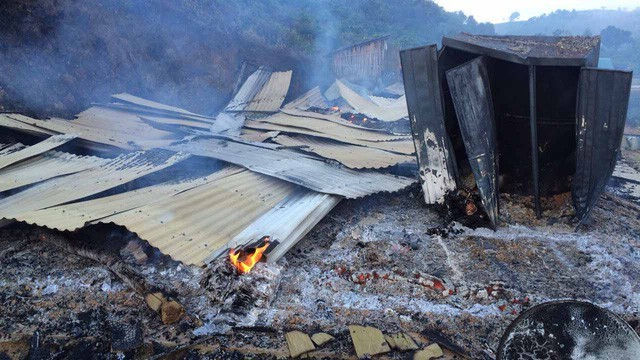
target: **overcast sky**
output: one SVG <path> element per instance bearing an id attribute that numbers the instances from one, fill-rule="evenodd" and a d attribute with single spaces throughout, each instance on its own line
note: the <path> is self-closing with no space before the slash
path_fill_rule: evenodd
<path id="1" fill-rule="evenodd" d="M 435 0 L 435 2 L 449 11 L 456 11 L 461 10 L 467 15 L 473 15 L 477 21 L 498 23 L 508 21 L 508 17 L 515 11 L 519 11 L 521 15 L 520 20 L 525 20 L 531 17 L 552 12 L 558 9 L 573 10 L 571 9 L 581 10 L 596 9 L 604 7 L 608 9 L 613 9 L 624 8 L 631 10 L 640 7 L 640 0 Z"/>

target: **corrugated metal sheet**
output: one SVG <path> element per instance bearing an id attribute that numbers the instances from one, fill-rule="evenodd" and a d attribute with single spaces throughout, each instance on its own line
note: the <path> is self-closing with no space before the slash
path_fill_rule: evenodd
<path id="1" fill-rule="evenodd" d="M 240 135 L 243 139 L 254 142 L 263 142 L 276 136 L 279 134 L 279 131 L 267 131 L 267 132 L 245 128 L 243 128 Z"/>
<path id="2" fill-rule="evenodd" d="M 280 135 L 273 139 L 276 143 L 286 146 L 291 146 L 304 147 L 300 150 L 312 152 L 325 158 L 335 160 L 352 169 L 379 169 L 389 167 L 400 163 L 415 162 L 415 157 L 393 153 L 378 149 L 356 145 L 348 144 L 310 136 L 300 135 L 290 136 L 284 135 Z"/>
<path id="3" fill-rule="evenodd" d="M 111 222 L 124 226 L 172 258 L 190 264 L 202 265 L 207 257 L 280 202 L 292 194 L 296 188 L 293 184 L 249 171 L 244 171 L 208 184 L 196 187 L 160 201 L 102 219 L 101 222 Z"/>
<path id="4" fill-rule="evenodd" d="M 200 121 L 203 121 L 211 123 L 214 119 L 213 117 L 197 114 L 184 109 L 160 103 L 156 102 L 129 94 L 125 93 L 111 95 L 115 100 L 119 101 L 144 108 L 156 110 L 170 114 L 173 113 L 177 115 L 187 115 L 188 117 L 200 119 Z"/>
<path id="5" fill-rule="evenodd" d="M 200 139 L 175 145 L 169 148 L 178 151 L 185 151 L 195 155 L 215 158 L 221 160 L 247 168 L 253 171 L 278 178 L 319 192 L 344 196 L 348 198 L 356 198 L 379 192 L 392 192 L 400 190 L 414 183 L 413 179 L 389 175 L 371 171 L 355 171 L 350 169 L 338 168 L 298 153 L 286 150 L 276 150 L 228 141 L 212 139 Z"/>
<path id="6" fill-rule="evenodd" d="M 471 61 L 447 71 L 446 75 L 464 142 L 467 154 L 482 201 L 484 208 L 494 228 L 498 225 L 498 155 L 495 120 L 488 73 L 485 63 L 486 59 L 482 56 Z"/>
<path id="7" fill-rule="evenodd" d="M 317 86 L 301 96 L 285 105 L 282 109 L 294 109 L 307 110 L 311 108 L 319 108 L 323 109 L 329 107 L 319 87 Z"/>
<path id="8" fill-rule="evenodd" d="M 52 178 L 82 171 L 87 169 L 105 164 L 109 160 L 91 156 L 79 156 L 69 153 L 54 151 L 49 151 L 40 155 L 11 166 L 0 170 L 0 192 L 9 190 L 43 181 Z"/>
<path id="9" fill-rule="evenodd" d="M 444 114 L 438 70 L 438 55 L 436 45 L 401 51 L 400 55 L 402 64 L 404 83 L 413 137 L 419 165 L 419 170 L 425 202 L 430 205 L 441 201 L 447 191 L 455 189 L 456 185 L 454 176 L 456 169 L 454 165 L 454 154 L 450 152 L 448 139 L 444 122 Z"/>
<path id="10" fill-rule="evenodd" d="M 176 182 L 168 182 L 150 186 L 114 195 L 37 210 L 25 212 L 16 216 L 16 220 L 47 227 L 52 229 L 72 231 L 80 228 L 89 223 L 100 223 L 104 218 L 143 206 L 149 205 L 195 187 L 210 183 L 231 175 L 245 170 L 239 167 L 231 166 L 208 176 Z"/>
<path id="11" fill-rule="evenodd" d="M 30 124 L 38 121 L 20 114 L 10 113 L 12 114 L 0 114 L 0 127 L 3 127 L 22 132 L 39 136 L 54 135 L 57 133 L 46 129 L 44 129 Z"/>
<path id="12" fill-rule="evenodd" d="M 288 92 L 292 74 L 292 71 L 280 72 L 271 72 L 261 68 L 249 76 L 234 98 L 228 105 L 225 110 L 229 112 L 245 111 L 256 112 L 277 112 L 280 108 Z"/>
<path id="13" fill-rule="evenodd" d="M 240 248 L 256 242 L 264 237 L 269 236 L 272 243 L 277 245 L 267 253 L 267 261 L 271 263 L 276 262 L 305 235 L 341 201 L 340 197 L 319 193 L 299 188 L 249 225 L 226 244 L 207 258 L 204 262 L 210 262 L 222 256 L 226 256 L 231 248 Z"/>
<path id="14" fill-rule="evenodd" d="M 101 107 L 92 107 L 79 114 L 76 119 L 72 120 L 55 119 L 41 120 L 32 119 L 27 123 L 56 133 L 67 134 L 77 134 L 79 138 L 92 142 L 113 146 L 127 150 L 148 149 L 136 143 L 144 133 L 144 140 L 167 140 L 180 138 L 171 132 L 159 130 L 145 123 L 136 115 L 129 112 Z"/>
<path id="15" fill-rule="evenodd" d="M 317 117 L 295 116 L 283 112 L 261 119 L 250 122 L 253 123 L 260 122 L 278 125 L 302 128 L 329 135 L 373 142 L 384 141 L 407 140 L 410 138 L 405 135 L 397 135 L 385 133 L 378 131 L 372 131 L 362 128 L 340 124 L 332 121 L 326 121 Z"/>
<path id="16" fill-rule="evenodd" d="M 0 200 L 0 218 L 11 219 L 25 212 L 49 207 L 81 199 L 121 185 L 143 176 L 165 168 L 177 163 L 189 157 L 189 154 L 181 153 L 172 153 L 165 150 L 155 150 L 153 151 L 128 153 L 109 160 L 106 164 L 77 173 L 50 179 L 35 185 L 23 191 Z"/>
<path id="17" fill-rule="evenodd" d="M 4 154 L 0 153 L 0 170 L 10 165 L 38 155 L 62 145 L 75 138 L 76 138 L 76 135 L 66 134 L 64 135 L 54 135 L 38 143 L 10 153 L 11 154 Z"/>
<path id="18" fill-rule="evenodd" d="M 360 113 L 369 117 L 384 121 L 396 121 L 408 117 L 408 112 L 406 102 L 399 101 L 395 100 L 390 102 L 384 106 L 380 106 L 372 101 L 361 96 L 342 82 L 341 80 L 336 80 L 335 85 L 337 90 L 342 98 L 352 107 L 354 112 Z"/>
<path id="19" fill-rule="evenodd" d="M 396 134 L 388 131 L 384 129 L 375 129 L 355 124 L 352 122 L 348 121 L 337 115 L 329 114 L 324 114 L 312 111 L 305 111 L 297 109 L 283 109 L 281 112 L 285 114 L 312 119 L 317 119 L 329 121 L 338 124 L 358 129 L 364 130 L 368 132 L 375 132 L 390 135 L 388 134 L 403 136 L 409 139 L 409 136 L 405 134 Z"/>
<path id="20" fill-rule="evenodd" d="M 410 140 L 390 141 L 368 141 L 349 138 L 339 135 L 335 135 L 327 134 L 294 126 L 290 126 L 278 125 L 265 122 L 247 121 L 244 127 L 251 129 L 257 129 L 267 131 L 275 131 L 290 134 L 300 134 L 313 136 L 342 142 L 348 144 L 354 144 L 384 150 L 401 154 L 410 155 L 415 152 L 414 144 Z"/>
<path id="21" fill-rule="evenodd" d="M 2 157 L 15 153 L 27 147 L 23 144 L 19 143 L 16 143 L 12 144 L 5 144 L 1 146 L 0 147 L 0 157 Z"/>
<path id="22" fill-rule="evenodd" d="M 586 219 L 605 187 L 614 169 L 619 152 L 626 119 L 632 76 L 632 72 L 584 68 L 581 71 L 578 91 L 576 169 L 572 184 L 572 193 L 577 219 L 581 222 Z"/>

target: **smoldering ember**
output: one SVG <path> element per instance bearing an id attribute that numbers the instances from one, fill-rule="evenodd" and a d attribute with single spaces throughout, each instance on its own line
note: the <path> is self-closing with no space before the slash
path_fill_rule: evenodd
<path id="1" fill-rule="evenodd" d="M 347 2 L 340 0 L 292 2 L 212 1 L 87 2 L 11 0 L 0 8 L 0 122 L 0 359 L 236 359 L 317 358 L 442 359 L 640 359 L 640 327 L 640 85 L 631 70 L 640 65 L 620 56 L 611 34 L 632 33 L 609 26 L 591 33 L 600 22 L 618 26 L 613 17 L 594 21 L 588 34 L 532 29 L 565 13 L 500 24 L 480 23 L 461 12 L 447 12 L 447 1 Z"/>

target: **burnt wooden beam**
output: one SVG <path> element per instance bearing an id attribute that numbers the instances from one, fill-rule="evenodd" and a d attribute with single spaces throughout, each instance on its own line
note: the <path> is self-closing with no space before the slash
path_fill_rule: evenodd
<path id="1" fill-rule="evenodd" d="M 541 218 L 541 209 L 539 183 L 539 162 L 537 124 L 536 83 L 536 65 L 529 65 L 529 94 L 530 116 L 531 155 L 532 159 L 531 165 L 532 167 L 532 177 L 533 193 L 536 217 L 539 219 Z"/>

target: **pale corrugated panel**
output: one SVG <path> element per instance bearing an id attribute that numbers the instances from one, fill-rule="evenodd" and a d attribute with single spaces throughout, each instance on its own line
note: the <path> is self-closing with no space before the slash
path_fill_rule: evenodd
<path id="1" fill-rule="evenodd" d="M 356 145 L 342 143 L 316 137 L 300 135 L 292 136 L 280 135 L 273 139 L 276 143 L 286 146 L 304 146 L 300 150 L 312 152 L 325 158 L 335 160 L 352 169 L 380 169 L 403 163 L 416 161 L 415 157 L 407 155 L 398 154 L 378 149 Z"/>
<path id="2" fill-rule="evenodd" d="M 405 135 L 396 135 L 349 126 L 330 121 L 326 121 L 318 118 L 314 118 L 303 116 L 295 116 L 284 113 L 278 113 L 271 116 L 261 119 L 253 121 L 250 123 L 260 122 L 278 125 L 297 127 L 315 131 L 319 133 L 353 139 L 371 141 L 371 142 L 384 141 L 406 140 L 411 138 Z"/>
<path id="3" fill-rule="evenodd" d="M 26 148 L 27 147 L 23 144 L 19 143 L 16 143 L 12 144 L 4 144 L 0 150 L 0 157 L 2 157 L 7 156 Z"/>
<path id="4" fill-rule="evenodd" d="M 260 112 L 277 112 L 280 108 L 288 92 L 292 75 L 292 71 L 288 71 L 284 72 L 276 72 L 272 73 L 268 81 L 245 108 L 245 111 Z"/>
<path id="5" fill-rule="evenodd" d="M 640 183 L 640 172 L 636 170 L 627 164 L 621 161 L 618 161 L 613 172 L 612 176 L 634 182 Z"/>
<path id="6" fill-rule="evenodd" d="M 48 179 L 81 171 L 94 167 L 103 165 L 109 160 L 91 156 L 80 156 L 68 153 L 55 151 L 48 151 L 38 156 L 11 166 L 0 170 L 0 192 L 43 181 Z"/>
<path id="7" fill-rule="evenodd" d="M 255 129 L 267 131 L 275 131 L 290 134 L 300 134 L 307 135 L 334 140 L 349 144 L 354 144 L 388 151 L 408 155 L 415 153 L 415 148 L 412 140 L 391 141 L 368 141 L 349 138 L 339 135 L 332 135 L 314 131 L 299 127 L 291 126 L 277 125 L 265 122 L 247 121 L 244 126 L 249 129 Z"/>
<path id="8" fill-rule="evenodd" d="M 305 111 L 297 109 L 283 109 L 282 112 L 289 115 L 308 118 L 313 119 L 317 119 L 324 120 L 332 122 L 349 127 L 360 129 L 370 132 L 380 133 L 390 135 L 398 135 L 409 138 L 411 137 L 403 134 L 395 134 L 386 130 L 382 129 L 375 129 L 358 125 L 346 120 L 341 117 L 337 115 L 329 114 L 323 114 L 311 111 Z"/>
<path id="9" fill-rule="evenodd" d="M 170 131 L 172 132 L 176 130 L 181 126 L 199 129 L 208 131 L 212 124 L 210 124 L 203 122 L 191 120 L 172 117 L 164 117 L 154 116 L 140 115 L 139 117 L 142 121 L 147 123 L 155 128 L 166 131 Z"/>
<path id="10" fill-rule="evenodd" d="M 278 178 L 319 192 L 343 196 L 349 198 L 357 198 L 379 192 L 392 192 L 400 190 L 415 182 L 415 179 L 384 174 L 372 171 L 357 171 L 345 168 L 338 168 L 305 155 L 286 150 L 276 150 L 229 141 L 210 139 L 199 139 L 188 142 L 174 145 L 170 149 L 189 152 L 195 155 L 211 157 L 245 167 L 253 171 Z"/>
<path id="11" fill-rule="evenodd" d="M 400 95 L 405 95 L 404 83 L 402 82 L 397 82 L 390 85 L 385 88 L 385 92 L 392 94 L 402 96 Z"/>
<path id="12" fill-rule="evenodd" d="M 162 111 L 169 113 L 175 113 L 184 115 L 188 115 L 191 117 L 201 118 L 204 122 L 205 121 L 211 122 L 214 118 L 207 116 L 199 114 L 194 113 L 184 109 L 160 103 L 125 93 L 111 95 L 113 98 L 123 102 L 142 107 Z"/>
<path id="13" fill-rule="evenodd" d="M 341 197 L 316 192 L 298 188 L 294 193 L 284 199 L 238 234 L 223 247 L 205 260 L 209 262 L 227 254 L 231 248 L 237 248 L 251 244 L 268 235 L 272 243 L 277 245 L 272 245 L 267 256 L 267 262 L 276 262 L 340 202 Z"/>
<path id="14" fill-rule="evenodd" d="M 150 186 L 110 196 L 37 210 L 26 212 L 16 216 L 16 220 L 47 227 L 52 229 L 73 231 L 84 226 L 88 223 L 99 223 L 104 218 L 159 201 L 195 187 L 206 184 L 245 170 L 238 167 L 233 166 L 221 170 L 208 176 L 176 182 L 169 182 Z"/>
<path id="15" fill-rule="evenodd" d="M 145 140 L 165 140 L 176 139 L 175 133 L 159 130 L 145 123 L 136 115 L 128 112 L 100 107 L 92 107 L 78 114 L 77 118 L 73 120 L 52 119 L 46 120 L 39 120 L 31 119 L 31 124 L 57 133 L 70 134 L 77 134 L 79 138 L 92 142 L 114 146 L 123 149 L 131 150 L 140 149 L 147 149 L 139 145 L 136 145 L 136 141 L 140 139 L 143 133 Z"/>
<path id="16" fill-rule="evenodd" d="M 32 125 L 34 123 L 38 121 L 20 114 L 10 113 L 12 114 L 0 114 L 0 127 L 4 127 L 12 129 L 18 131 L 36 135 L 40 136 L 47 135 L 54 135 L 57 133 L 52 131 Z"/>
<path id="17" fill-rule="evenodd" d="M 290 102 L 283 107 L 285 109 L 296 109 L 307 110 L 312 107 L 319 108 L 323 109 L 328 107 L 328 105 L 318 86 L 317 86 L 307 92 L 296 99 Z"/>
<path id="18" fill-rule="evenodd" d="M 101 222 L 112 222 L 123 226 L 176 260 L 191 264 L 203 265 L 205 259 L 278 203 L 294 192 L 296 188 L 293 184 L 249 171 L 244 171 L 207 184 L 196 187 L 160 201 L 102 219 Z"/>
<path id="19" fill-rule="evenodd" d="M 271 72 L 263 69 L 259 69 L 249 76 L 238 92 L 226 107 L 225 111 L 244 111 L 245 107 L 249 104 L 269 79 L 271 75 Z"/>
<path id="20" fill-rule="evenodd" d="M 335 86 L 339 92 L 341 97 L 357 112 L 376 119 L 384 121 L 396 121 L 409 116 L 406 103 L 399 101 L 384 107 L 380 106 L 369 100 L 361 96 L 347 86 L 339 80 L 336 80 Z"/>
<path id="21" fill-rule="evenodd" d="M 64 134 L 66 135 L 54 135 L 40 142 L 9 154 L 0 154 L 0 170 L 10 165 L 38 155 L 62 145 L 75 138 L 76 138 L 76 135 Z"/>
<path id="22" fill-rule="evenodd" d="M 110 160 L 104 165 L 69 175 L 49 179 L 25 190 L 0 200 L 0 218 L 6 218 L 10 219 L 28 211 L 41 209 L 81 199 L 121 185 L 143 176 L 165 168 L 177 163 L 189 157 L 188 153 L 172 153 L 165 150 L 152 151 L 128 153 Z"/>
<path id="23" fill-rule="evenodd" d="M 271 72 L 261 68 L 249 76 L 238 92 L 227 106 L 225 111 L 234 112 L 240 111 L 261 112 L 277 112 L 282 104 L 288 92 L 292 74 L 292 71 L 280 72 Z"/>
<path id="24" fill-rule="evenodd" d="M 256 130 L 245 128 L 243 128 L 240 137 L 246 140 L 254 142 L 263 142 L 274 137 L 280 133 L 277 131 L 267 131 L 267 132 Z"/>

